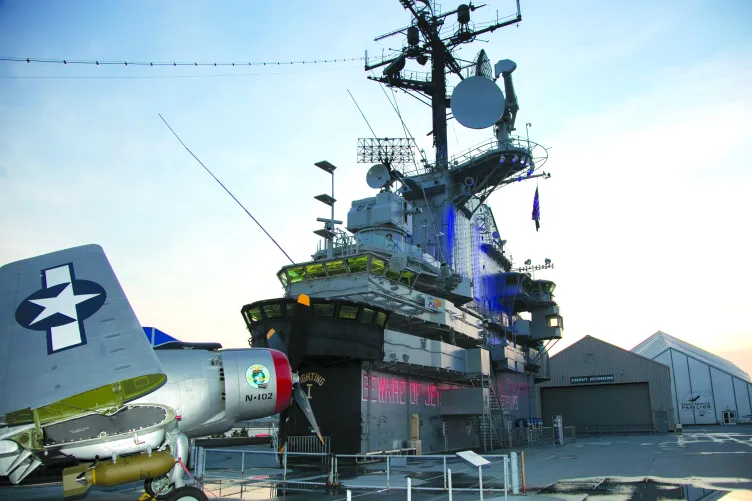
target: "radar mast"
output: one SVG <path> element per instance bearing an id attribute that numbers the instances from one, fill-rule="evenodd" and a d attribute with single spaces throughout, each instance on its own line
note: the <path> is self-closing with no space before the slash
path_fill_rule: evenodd
<path id="1" fill-rule="evenodd" d="M 376 41 L 401 33 L 407 35 L 407 44 L 397 56 L 370 63 L 366 51 L 365 70 L 369 71 L 386 65 L 382 76 L 368 76 L 369 79 L 409 92 L 417 92 L 431 99 L 433 144 L 435 149 L 435 169 L 444 170 L 448 169 L 447 110 L 451 104 L 446 92 L 446 72 L 455 73 L 460 79 L 464 79 L 463 70 L 477 65 L 476 61 L 467 62 L 455 57 L 453 51 L 461 45 L 473 41 L 477 36 L 521 21 L 520 5 L 518 0 L 516 16 L 502 20 L 480 29 L 471 29 L 470 24 L 470 13 L 485 5 L 462 4 L 455 10 L 445 13 L 439 13 L 437 4 L 429 0 L 399 0 L 403 7 L 412 14 L 412 22 L 409 26 L 389 32 L 374 39 Z M 401 74 L 407 59 L 415 59 L 421 66 L 431 60 L 431 72 L 423 78 L 404 78 Z M 457 15 L 457 28 L 450 31 L 445 25 L 448 17 Z"/>

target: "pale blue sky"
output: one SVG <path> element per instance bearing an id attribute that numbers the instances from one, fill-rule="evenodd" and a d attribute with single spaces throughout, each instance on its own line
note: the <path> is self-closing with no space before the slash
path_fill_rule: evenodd
<path id="1" fill-rule="evenodd" d="M 557 295 L 566 323 L 564 347 L 588 333 L 628 349 L 659 329 L 727 357 L 752 373 L 752 329 L 748 323 L 750 193 L 752 189 L 752 34 L 752 3 L 745 1 L 522 1 L 523 23 L 496 32 L 464 50 L 467 59 L 483 47 L 494 61 L 509 57 L 518 63 L 514 81 L 520 102 L 519 128 L 532 121 L 531 138 L 552 148 L 548 168 L 554 177 L 540 184 L 541 231 L 536 233 L 530 217 L 535 182 L 511 185 L 495 194 L 490 203 L 516 261 L 552 259 L 557 267 L 545 275 L 558 283 Z M 378 85 L 366 80 L 361 63 L 277 67 L 207 68 L 91 67 L 0 62 L 0 263 L 92 241 L 103 245 L 143 325 L 155 325 L 179 338 L 243 346 L 248 338 L 239 311 L 243 304 L 282 293 L 275 274 L 285 257 L 179 145 L 156 115 L 161 112 L 188 145 L 233 191 L 297 261 L 316 251 L 315 218 L 327 212 L 312 196 L 327 191 L 329 178 L 312 164 L 326 158 L 337 166 L 337 218 L 345 219 L 350 200 L 373 195 L 364 180 L 368 165 L 356 164 L 356 139 L 371 135 L 346 91 L 351 90 L 379 136 L 402 136 L 401 126 Z M 356 57 L 402 46 L 399 36 L 375 43 L 373 37 L 408 24 L 409 17 L 397 0 L 366 2 L 61 2 L 0 0 L 0 55 L 78 59 L 180 61 L 266 61 Z M 428 150 L 429 109 L 401 94 L 398 101 L 409 129 Z M 450 152 L 484 141 L 490 133 L 449 124 Z M 492 0 L 472 15 L 476 21 L 514 14 L 514 0 Z M 202 78 L 69 78 L 71 77 L 206 77 Z"/>

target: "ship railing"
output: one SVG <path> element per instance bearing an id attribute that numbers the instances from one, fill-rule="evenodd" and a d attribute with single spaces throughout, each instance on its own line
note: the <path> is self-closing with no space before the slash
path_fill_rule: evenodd
<path id="1" fill-rule="evenodd" d="M 454 155 L 449 158 L 449 166 L 453 169 L 473 158 L 491 152 L 503 150 L 522 150 L 526 152 L 531 153 L 529 146 L 537 145 L 537 143 L 529 142 L 525 139 L 518 136 L 510 136 L 509 139 L 500 144 L 499 140 L 495 138 L 490 139 L 462 151 Z"/>

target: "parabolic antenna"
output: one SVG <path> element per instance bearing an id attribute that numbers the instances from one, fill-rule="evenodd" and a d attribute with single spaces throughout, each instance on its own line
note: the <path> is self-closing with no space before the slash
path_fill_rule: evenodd
<path id="1" fill-rule="evenodd" d="M 367 174 L 366 179 L 368 186 L 372 188 L 377 189 L 381 188 L 390 182 L 390 176 L 389 169 L 385 165 L 381 164 L 376 164 L 370 168 Z"/>
<path id="2" fill-rule="evenodd" d="M 507 59 L 501 60 L 496 63 L 495 68 L 495 76 L 497 77 L 502 74 L 511 74 L 518 67 L 514 61 Z"/>
<path id="3" fill-rule="evenodd" d="M 503 92 L 493 81 L 481 76 L 472 76 L 461 81 L 455 88 L 451 97 L 451 109 L 454 116 L 461 125 L 474 129 L 482 129 L 492 126 L 500 119 L 505 109 L 505 98 Z"/>
<path id="4" fill-rule="evenodd" d="M 408 261 L 407 255 L 401 254 L 394 254 L 390 259 L 388 265 L 388 269 L 393 272 L 400 272 L 406 268 Z"/>

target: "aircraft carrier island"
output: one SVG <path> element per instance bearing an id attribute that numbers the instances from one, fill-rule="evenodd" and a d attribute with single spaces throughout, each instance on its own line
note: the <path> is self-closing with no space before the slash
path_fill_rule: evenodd
<path id="1" fill-rule="evenodd" d="M 548 379 L 548 347 L 562 336 L 563 321 L 553 294 L 554 282 L 534 279 L 530 272 L 553 266 L 549 260 L 539 264 L 528 261 L 516 269 L 487 199 L 500 187 L 551 176 L 540 169 L 548 158 L 546 149 L 527 138 L 512 135 L 519 106 L 511 77 L 518 65 L 506 58 L 492 65 L 483 49 L 468 63 L 455 58 L 451 50 L 477 35 L 467 36 L 470 11 L 465 4 L 456 11 L 460 32 L 448 35 L 440 28 L 440 18 L 413 13 L 416 22 L 398 33 L 407 33 L 407 42 L 401 53 L 376 61 L 366 60 L 366 71 L 384 67 L 383 74 L 368 79 L 429 98 L 432 108 L 435 157 L 430 161 L 411 137 L 358 139 L 357 162 L 371 165 L 365 179 L 375 196 L 351 202 L 345 223 L 334 219 L 334 164 L 324 160 L 314 164 L 332 178 L 332 193 L 314 196 L 332 212 L 314 232 L 324 239 L 310 260 L 285 266 L 277 272 L 285 297 L 254 302 L 241 308 L 255 347 L 275 347 L 268 342 L 276 332 L 285 344 L 294 371 L 333 453 L 360 453 L 411 448 L 420 454 L 476 447 L 489 450 L 508 445 L 511 427 L 541 425 L 535 385 Z M 450 157 L 447 147 L 447 108 L 460 125 L 474 129 L 489 129 L 489 140 Z M 298 408 L 280 414 L 280 446 L 288 436 L 310 436 L 313 430 Z M 293 323 L 293 305 L 301 293 L 311 298 L 311 316 L 305 326 Z M 424 64 L 431 59 L 431 73 L 404 72 L 406 58 Z M 447 93 L 447 75 L 460 78 L 450 97 Z M 532 217 L 538 229 L 539 210 L 536 190 Z M 519 17 L 490 25 L 494 29 L 519 22 Z"/>

